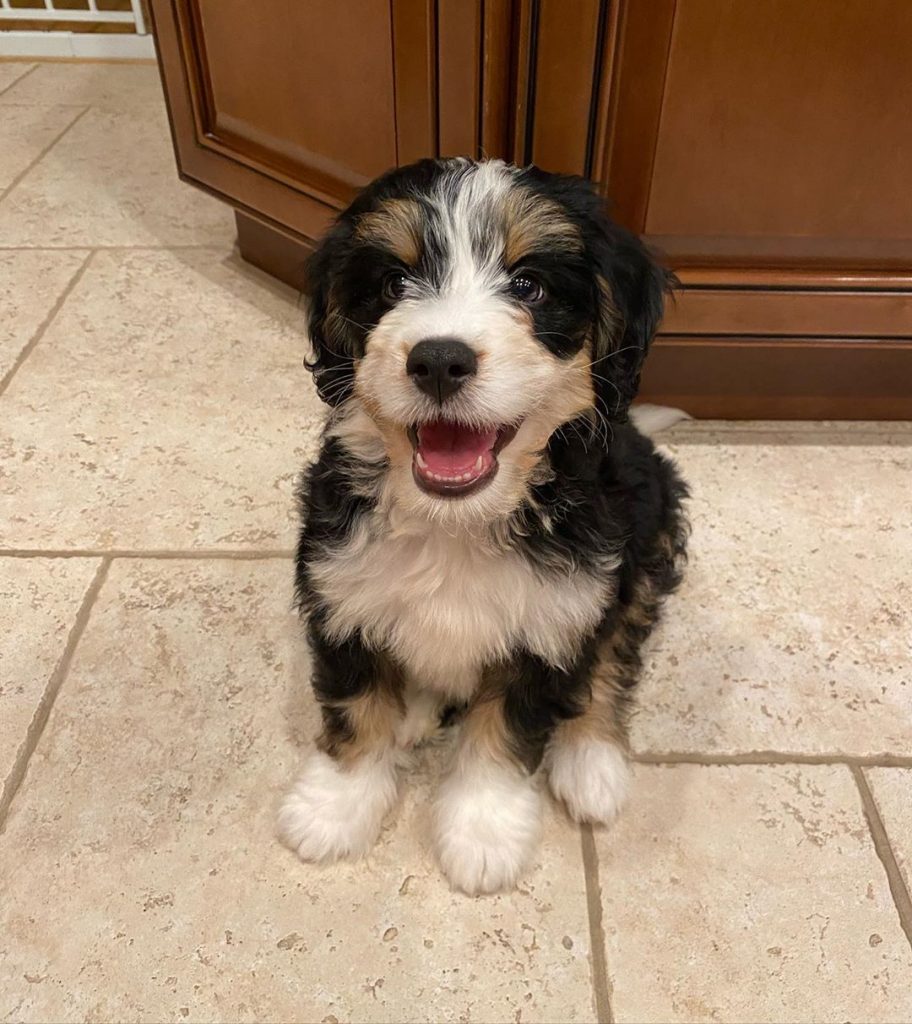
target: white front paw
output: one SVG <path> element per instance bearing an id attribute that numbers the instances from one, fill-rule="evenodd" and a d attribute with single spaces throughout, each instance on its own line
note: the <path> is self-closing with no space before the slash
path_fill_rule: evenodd
<path id="1" fill-rule="evenodd" d="M 630 775 L 626 759 L 621 749 L 614 743 L 604 740 L 562 741 L 558 738 L 548 755 L 548 770 L 550 787 L 554 795 L 565 804 L 575 821 L 605 824 L 611 823 L 626 800 L 630 785 Z"/>
<path id="2" fill-rule="evenodd" d="M 310 757 L 300 778 L 280 809 L 278 823 L 280 837 L 305 861 L 323 861 L 362 856 L 375 844 L 383 819 L 395 801 L 397 793 L 396 767 L 390 756 L 365 757 L 351 767 L 343 767 L 323 752 L 315 751 Z"/>
<path id="3" fill-rule="evenodd" d="M 512 888 L 534 853 L 540 832 L 541 800 L 533 781 L 515 771 L 487 764 L 474 771 L 454 773 L 443 782 L 435 807 L 435 840 L 441 867 L 453 887 L 470 894 L 487 893 Z"/>

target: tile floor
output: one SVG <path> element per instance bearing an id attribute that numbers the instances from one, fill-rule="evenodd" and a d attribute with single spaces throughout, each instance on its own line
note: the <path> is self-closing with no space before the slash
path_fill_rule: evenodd
<path id="1" fill-rule="evenodd" d="M 301 319 L 295 295 L 242 264 L 232 252 L 232 218 L 225 207 L 177 182 L 154 68 L 146 66 L 0 63 L 0 820 L 0 1019 L 10 1021 L 909 1021 L 912 1017 L 912 508 L 912 426 L 900 424 L 690 424 L 664 436 L 692 484 L 693 552 L 687 580 L 650 648 L 635 731 L 636 789 L 631 806 L 611 832 L 580 831 L 553 810 L 538 864 L 514 894 L 472 900 L 449 892 L 428 851 L 427 795 L 446 750 L 428 749 L 376 852 L 363 864 L 325 869 L 302 866 L 272 838 L 274 810 L 316 725 L 307 690 L 307 660 L 290 607 L 293 475 L 314 447 L 321 413 L 301 366 Z"/>

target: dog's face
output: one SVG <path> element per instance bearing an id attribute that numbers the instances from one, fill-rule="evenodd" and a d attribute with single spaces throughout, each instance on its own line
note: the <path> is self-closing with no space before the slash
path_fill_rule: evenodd
<path id="1" fill-rule="evenodd" d="M 423 162 L 393 171 L 374 183 L 343 213 L 312 259 L 310 330 L 317 384 L 323 400 L 340 407 L 355 444 L 381 443 L 389 468 L 389 485 L 398 502 L 414 512 L 447 521 L 489 519 L 509 514 L 523 499 L 552 433 L 584 414 L 593 420 L 593 438 L 612 420 L 623 420 L 636 391 L 642 362 L 661 316 L 668 279 L 636 238 L 611 223 L 590 186 L 582 180 L 488 162 L 455 159 Z"/>

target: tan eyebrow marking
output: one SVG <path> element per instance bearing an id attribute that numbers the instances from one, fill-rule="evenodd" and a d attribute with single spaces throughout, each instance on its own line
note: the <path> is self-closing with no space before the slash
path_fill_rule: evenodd
<path id="1" fill-rule="evenodd" d="M 377 209 L 361 216 L 356 229 L 356 237 L 362 240 L 383 245 L 409 266 L 415 266 L 420 258 L 424 220 L 420 206 L 415 200 L 401 199 L 390 199 L 383 202 Z"/>
<path id="2" fill-rule="evenodd" d="M 559 204 L 523 189 L 513 189 L 505 198 L 503 207 L 505 246 L 504 258 L 507 266 L 513 266 L 532 251 L 543 246 L 558 247 L 566 251 L 580 251 L 584 245 L 577 226 L 569 220 Z"/>

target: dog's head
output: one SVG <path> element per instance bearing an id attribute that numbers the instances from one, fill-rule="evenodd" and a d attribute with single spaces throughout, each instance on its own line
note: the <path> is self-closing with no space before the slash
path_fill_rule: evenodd
<path id="1" fill-rule="evenodd" d="M 637 391 L 642 363 L 660 320 L 670 279 L 636 237 L 611 222 L 600 199 L 583 179 L 512 167 L 499 161 L 427 160 L 390 172 L 368 187 L 339 218 L 310 261 L 310 333 L 315 358 L 310 365 L 323 399 L 381 440 L 397 499 L 414 510 L 442 519 L 489 518 L 510 513 L 523 497 L 553 433 L 572 420 L 588 415 L 595 425 L 594 438 L 611 421 L 623 421 Z"/>

